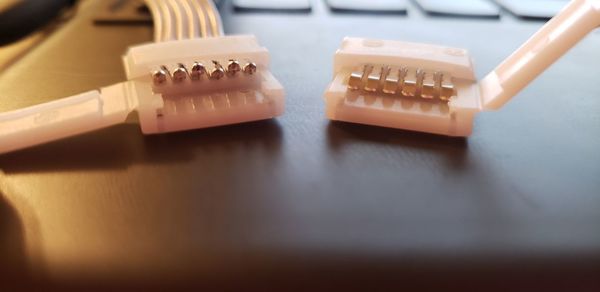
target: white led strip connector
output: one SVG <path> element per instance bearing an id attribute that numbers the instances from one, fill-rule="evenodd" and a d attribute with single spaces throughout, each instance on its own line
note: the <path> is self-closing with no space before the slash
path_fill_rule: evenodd
<path id="1" fill-rule="evenodd" d="M 155 20 L 156 43 L 131 47 L 123 59 L 128 81 L 74 96 L 14 111 L 0 114 L 0 154 L 68 137 L 125 122 L 130 113 L 137 111 L 143 134 L 154 134 L 210 127 L 272 118 L 281 115 L 284 109 L 284 89 L 269 71 L 269 52 L 260 46 L 254 36 L 222 36 L 221 21 L 211 0 L 170 0 L 166 1 L 148 0 L 148 4 Z"/>
<path id="2" fill-rule="evenodd" d="M 474 75 L 471 59 L 466 50 L 421 44 L 354 38 L 346 38 L 334 57 L 334 78 L 325 93 L 326 111 L 328 119 L 454 136 L 467 136 L 471 134 L 475 115 L 481 111 L 498 109 L 532 81 L 536 77 L 591 31 L 600 25 L 600 0 L 573 0 L 556 16 L 545 25 L 521 47 L 478 83 Z"/>

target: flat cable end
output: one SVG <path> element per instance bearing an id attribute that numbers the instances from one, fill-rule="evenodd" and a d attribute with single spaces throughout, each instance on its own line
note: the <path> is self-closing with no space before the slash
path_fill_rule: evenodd
<path id="1" fill-rule="evenodd" d="M 137 111 L 143 134 L 153 134 L 202 128 L 268 119 L 281 115 L 284 110 L 284 89 L 269 71 L 269 55 L 267 50 L 259 46 L 254 36 L 229 36 L 165 42 L 132 47 L 124 58 L 128 81 L 58 100 L 6 113 L 0 113 L 0 154 L 34 146 L 125 122 L 130 112 Z"/>
<path id="2" fill-rule="evenodd" d="M 239 123 L 273 118 L 282 114 L 284 109 L 284 91 L 282 86 L 269 71 L 269 52 L 259 45 L 254 36 L 226 36 L 201 39 L 182 40 L 144 45 L 131 48 L 124 58 L 125 67 L 129 79 L 134 82 L 139 102 L 139 113 L 142 131 L 147 134 L 170 132 Z"/>

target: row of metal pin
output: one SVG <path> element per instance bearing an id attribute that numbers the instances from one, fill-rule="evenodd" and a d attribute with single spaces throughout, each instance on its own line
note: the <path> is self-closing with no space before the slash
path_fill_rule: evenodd
<path id="1" fill-rule="evenodd" d="M 184 64 L 180 63 L 177 66 L 172 72 L 164 65 L 152 72 L 152 80 L 155 85 L 161 85 L 166 83 L 170 78 L 173 83 L 181 83 L 188 79 L 195 81 L 201 80 L 205 75 L 208 79 L 217 80 L 227 76 L 230 77 L 236 76 L 238 73 L 242 73 L 246 75 L 253 75 L 257 70 L 257 65 L 252 62 L 246 62 L 243 66 L 239 61 L 230 59 L 225 69 L 218 61 L 212 61 L 213 65 L 210 69 L 200 62 L 194 62 L 189 71 Z"/>
<path id="2" fill-rule="evenodd" d="M 348 82 L 348 88 L 351 90 L 363 90 L 369 92 L 381 92 L 392 95 L 399 94 L 409 97 L 418 97 L 426 99 L 438 99 L 443 101 L 447 101 L 456 94 L 455 88 L 451 81 L 451 75 L 438 72 L 428 72 L 424 70 L 404 67 L 394 70 L 388 66 L 382 66 L 380 70 L 376 71 L 374 65 L 365 65 L 362 71 L 356 71 L 351 73 Z"/>

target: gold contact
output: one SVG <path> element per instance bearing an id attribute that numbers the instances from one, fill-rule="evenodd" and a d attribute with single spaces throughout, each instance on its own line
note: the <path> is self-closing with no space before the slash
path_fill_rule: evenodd
<path id="1" fill-rule="evenodd" d="M 456 90 L 452 82 L 452 78 L 450 74 L 441 72 L 424 70 L 419 68 L 409 68 L 405 67 L 395 68 L 388 66 L 383 66 L 365 65 L 361 70 L 353 71 L 349 76 L 347 88 L 353 91 L 362 90 L 369 93 L 374 93 L 379 92 L 390 95 L 401 95 L 405 97 L 411 97 L 434 100 L 449 101 L 451 97 L 456 95 Z"/>
<path id="2" fill-rule="evenodd" d="M 157 86 L 166 84 L 169 79 L 175 84 L 184 82 L 189 79 L 193 82 L 199 81 L 204 79 L 213 80 L 219 80 L 225 78 L 231 78 L 241 74 L 248 76 L 254 74 L 257 70 L 257 65 L 249 60 L 242 65 L 239 60 L 230 59 L 224 67 L 220 62 L 212 60 L 209 62 L 213 65 L 209 67 L 200 62 L 195 62 L 191 64 L 189 71 L 185 64 L 179 63 L 174 66 L 172 72 L 164 65 L 159 66 L 159 68 L 151 73 L 153 83 Z"/>

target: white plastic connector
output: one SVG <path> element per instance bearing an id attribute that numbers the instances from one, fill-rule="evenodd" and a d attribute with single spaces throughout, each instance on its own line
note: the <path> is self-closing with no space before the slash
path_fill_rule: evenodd
<path id="1" fill-rule="evenodd" d="M 91 131 L 124 122 L 131 112 L 138 111 L 142 132 L 146 134 L 162 133 L 231 124 L 272 118 L 281 115 L 284 109 L 284 89 L 269 71 L 269 55 L 267 50 L 259 45 L 254 36 L 225 36 L 220 37 L 162 42 L 132 47 L 123 59 L 128 81 L 94 91 L 27 108 L 0 114 L 0 154 Z M 193 65 L 204 64 L 203 71 L 193 71 Z"/>
<path id="2" fill-rule="evenodd" d="M 132 81 L 139 104 L 138 111 L 142 131 L 146 134 L 161 133 L 231 124 L 272 118 L 281 115 L 284 109 L 284 89 L 269 70 L 269 53 L 265 48 L 260 46 L 254 36 L 226 36 L 220 37 L 174 41 L 144 45 L 131 48 L 124 58 L 125 69 L 128 79 Z M 153 79 L 152 72 L 165 69 L 167 75 L 164 83 L 157 84 Z M 232 74 L 227 67 L 232 60 L 240 65 L 239 71 Z M 181 69 L 180 63 L 186 72 L 181 71 L 184 79 L 178 81 L 172 77 L 177 69 Z M 194 64 L 202 64 L 203 70 L 199 72 L 196 79 L 193 73 Z M 245 72 L 243 67 L 255 65 L 254 72 Z M 219 65 L 223 74 L 219 77 Z M 211 77 L 213 70 L 216 75 Z"/>
<path id="3" fill-rule="evenodd" d="M 466 50 L 421 44 L 354 38 L 346 38 L 337 52 L 334 61 L 334 79 L 325 93 L 327 115 L 329 119 L 454 136 L 467 136 L 471 134 L 475 114 L 483 110 L 497 109 L 509 100 L 589 32 L 600 25 L 600 0 L 575 0 L 570 3 L 521 47 L 478 84 L 474 76 L 472 64 Z"/>
<path id="4" fill-rule="evenodd" d="M 471 61 L 467 51 L 459 49 L 412 43 L 354 38 L 346 38 L 337 52 L 334 61 L 334 79 L 325 93 L 327 115 L 329 119 L 455 136 L 465 136 L 470 134 L 474 115 L 481 107 L 477 85 L 473 72 Z M 443 99 L 441 90 L 444 74 L 457 94 L 452 94 L 450 100 Z M 439 86 L 433 82 L 429 88 L 433 90 L 433 95 L 424 96 L 426 75 L 435 76 L 437 72 Z M 358 87 L 353 87 L 351 79 L 354 73 Z M 375 85 L 368 88 L 369 76 Z M 418 77 L 416 71 L 424 72 Z M 387 83 L 392 85 L 386 90 Z M 410 86 L 410 92 L 405 90 Z"/>

